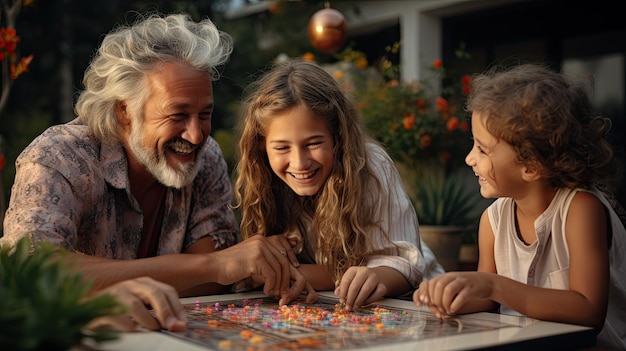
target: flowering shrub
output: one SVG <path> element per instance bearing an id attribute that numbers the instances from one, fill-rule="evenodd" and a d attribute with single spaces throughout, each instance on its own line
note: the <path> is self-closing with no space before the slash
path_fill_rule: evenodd
<path id="1" fill-rule="evenodd" d="M 392 65 L 388 59 L 382 59 L 378 67 L 384 79 L 378 80 L 368 80 L 356 92 L 362 115 L 373 136 L 384 144 L 394 159 L 410 168 L 441 166 L 449 172 L 460 166 L 464 166 L 464 159 L 471 147 L 471 141 L 467 116 L 463 109 L 464 98 L 469 93 L 470 77 L 466 75 L 456 78 L 450 77 L 441 60 L 434 60 L 431 70 L 434 74 L 434 81 L 401 83 L 398 79 L 399 67 Z M 397 50 L 397 44 L 387 49 L 392 53 Z"/>
<path id="2" fill-rule="evenodd" d="M 468 170 L 464 160 L 472 145 L 468 117 L 463 107 L 471 82 L 470 75 L 455 76 L 445 68 L 441 60 L 435 60 L 430 68 L 433 75 L 431 80 L 418 82 L 401 82 L 399 78 L 399 67 L 385 57 L 374 66 L 370 65 L 362 52 L 347 49 L 337 55 L 341 62 L 327 69 L 355 95 L 363 118 L 371 134 L 384 145 L 396 163 L 405 183 L 405 187 L 415 206 L 421 224 L 442 224 L 465 225 L 474 221 L 477 217 L 475 209 L 480 197 L 477 190 L 469 188 L 459 171 Z M 386 48 L 388 54 L 397 55 L 400 44 L 396 43 Z M 457 50 L 457 57 L 462 58 L 467 57 L 464 50 Z M 307 54 L 302 58 L 312 60 L 312 56 Z"/>
<path id="3" fill-rule="evenodd" d="M 13 28 L 0 28 L 0 61 L 8 60 L 9 65 L 10 77 L 13 80 L 18 78 L 23 73 L 28 72 L 28 66 L 33 58 L 32 54 L 18 59 L 16 52 L 17 45 L 20 39 L 16 34 L 16 30 Z"/>

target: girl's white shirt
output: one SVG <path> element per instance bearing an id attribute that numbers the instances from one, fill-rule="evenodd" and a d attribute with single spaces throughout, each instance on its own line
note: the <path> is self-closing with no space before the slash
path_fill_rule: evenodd
<path id="1" fill-rule="evenodd" d="M 370 171 L 373 176 L 369 183 L 369 190 L 366 206 L 374 206 L 380 229 L 373 229 L 370 236 L 375 252 L 364 260 L 361 265 L 373 268 L 380 266 L 391 267 L 402 273 L 415 290 L 423 279 L 428 279 L 445 272 L 433 253 L 420 238 L 418 220 L 413 206 L 405 190 L 399 173 L 392 160 L 382 147 L 373 143 L 368 143 L 366 147 L 369 157 Z M 296 248 L 302 247 L 308 257 L 314 257 L 316 264 L 324 264 L 324 258 L 321 252 L 316 247 L 317 240 L 316 235 L 311 229 L 312 217 L 305 215 L 299 219 L 299 229 L 303 234 L 305 244 Z M 392 243 L 385 241 L 383 231 L 387 233 Z M 376 186 L 376 178 L 380 184 L 380 192 Z M 297 238 L 298 234 L 290 233 L 289 236 Z"/>

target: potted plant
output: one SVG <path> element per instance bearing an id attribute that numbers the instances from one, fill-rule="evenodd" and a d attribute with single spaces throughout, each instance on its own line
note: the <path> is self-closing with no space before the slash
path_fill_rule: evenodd
<path id="1" fill-rule="evenodd" d="M 481 203 L 482 199 L 476 183 L 471 184 L 467 182 L 475 178 L 468 179 L 468 172 L 458 169 L 446 175 L 441 174 L 435 167 L 423 169 L 419 177 L 411 178 L 413 186 L 412 198 L 420 224 L 420 233 L 421 237 L 435 253 L 439 261 L 446 271 L 458 270 L 461 252 L 466 260 L 477 262 L 477 244 L 474 239 L 480 214 L 484 208 Z M 476 256 L 467 258 L 467 254 L 473 254 Z M 464 243 L 469 245 L 463 247 Z"/>
<path id="2" fill-rule="evenodd" d="M 415 207 L 419 222 L 422 239 L 432 248 L 438 259 L 447 270 L 457 269 L 459 248 L 466 234 L 475 231 L 473 227 L 483 209 L 477 183 L 463 160 L 472 146 L 468 117 L 463 107 L 465 98 L 469 91 L 471 80 L 469 75 L 456 75 L 446 69 L 441 60 L 435 60 L 430 68 L 431 78 L 417 82 L 402 82 L 399 78 L 400 65 L 395 65 L 384 55 L 376 65 L 369 65 L 364 53 L 348 48 L 336 56 L 341 60 L 329 69 L 333 75 L 355 93 L 363 117 L 372 135 L 384 145 L 400 171 L 406 189 Z M 395 43 L 386 48 L 387 55 L 397 55 L 401 43 Z M 462 46 L 456 53 L 458 59 L 468 58 Z"/>
<path id="3" fill-rule="evenodd" d="M 89 331 L 85 327 L 90 321 L 98 317 L 123 312 L 123 307 L 110 295 L 99 295 L 95 297 L 87 297 L 92 285 L 79 274 L 73 271 L 58 257 L 62 252 L 47 245 L 39 246 L 31 253 L 31 245 L 29 240 L 25 238 L 19 241 L 14 251 L 5 246 L 0 248 L 0 323 L 0 349 L 17 351 L 30 350 L 41 350 L 64 351 L 72 349 L 79 350 L 85 341 L 99 342 L 116 338 L 118 333 L 108 330 Z"/>

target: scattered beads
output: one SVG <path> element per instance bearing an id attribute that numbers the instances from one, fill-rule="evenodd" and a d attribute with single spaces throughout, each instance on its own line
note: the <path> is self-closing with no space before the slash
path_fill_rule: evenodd
<path id="1" fill-rule="evenodd" d="M 207 326 L 212 329 L 223 328 L 230 328 L 234 325 L 253 326 L 254 328 L 241 327 L 238 337 L 221 340 L 216 344 L 220 350 L 243 350 L 266 351 L 282 349 L 312 349 L 326 347 L 321 343 L 330 342 L 325 335 L 331 327 L 339 339 L 352 333 L 369 334 L 373 337 L 396 334 L 400 331 L 401 319 L 406 316 L 406 311 L 394 310 L 378 307 L 349 311 L 345 308 L 345 304 L 312 304 L 296 303 L 270 308 L 262 299 L 254 300 L 246 299 L 239 303 L 226 303 L 202 304 L 197 300 L 191 307 L 196 313 L 203 314 L 207 317 Z M 272 343 L 272 333 L 282 333 L 295 336 L 302 332 L 305 327 L 309 336 L 297 337 L 290 340 L 281 342 L 268 349 L 264 344 L 268 342 Z M 270 333 L 265 335 L 262 329 L 266 329 Z"/>

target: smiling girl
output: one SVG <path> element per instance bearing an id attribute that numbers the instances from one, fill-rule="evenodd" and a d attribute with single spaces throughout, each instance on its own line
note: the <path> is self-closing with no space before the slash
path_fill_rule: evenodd
<path id="1" fill-rule="evenodd" d="M 315 63 L 291 60 L 277 65 L 249 88 L 243 119 L 240 128 L 239 159 L 235 186 L 238 203 L 242 211 L 241 234 L 244 239 L 259 235 L 267 236 L 290 259 L 315 290 L 333 290 L 349 310 L 388 296 L 398 296 L 411 292 L 422 280 L 443 272 L 430 250 L 420 241 L 417 217 L 393 162 L 381 146 L 367 135 L 355 104 L 335 79 Z"/>
<path id="2" fill-rule="evenodd" d="M 522 315 L 543 320 L 591 326 L 598 330 L 598 346 L 626 349 L 626 259 L 626 229 L 613 207 L 622 210 L 621 206 L 611 202 L 606 191 L 601 191 L 618 173 L 620 167 L 606 138 L 610 125 L 610 120 L 593 113 L 585 85 L 565 75 L 538 65 L 525 64 L 506 71 L 493 70 L 474 78 L 467 106 L 472 113 L 472 132 L 475 144 L 465 160 L 478 177 L 482 197 L 498 199 L 482 214 L 479 226 L 479 256 L 478 272 L 451 272 L 422 283 L 414 295 L 416 305 L 426 305 L 441 318 L 454 314 L 498 310 L 502 313 Z"/>

